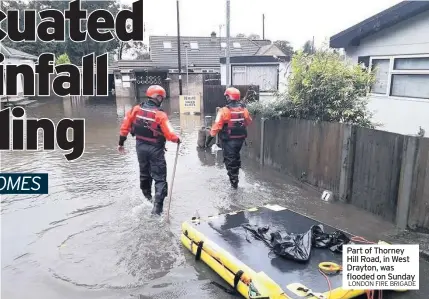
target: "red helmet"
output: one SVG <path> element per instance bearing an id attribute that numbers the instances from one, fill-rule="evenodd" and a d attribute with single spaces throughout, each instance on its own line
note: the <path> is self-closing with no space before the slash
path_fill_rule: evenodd
<path id="1" fill-rule="evenodd" d="M 240 100 L 240 92 L 237 88 L 231 87 L 230 87 L 226 89 L 224 95 L 230 100 L 236 101 Z"/>
<path id="2" fill-rule="evenodd" d="M 166 92 L 164 88 L 159 85 L 153 85 L 149 87 L 146 92 L 147 97 L 158 100 L 159 95 L 162 99 L 163 101 L 166 97 Z"/>

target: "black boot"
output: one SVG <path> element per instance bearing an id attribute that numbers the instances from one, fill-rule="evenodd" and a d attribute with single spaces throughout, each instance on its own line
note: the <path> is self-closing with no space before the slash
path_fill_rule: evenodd
<path id="1" fill-rule="evenodd" d="M 238 184 L 239 182 L 238 178 L 230 178 L 230 181 L 232 188 L 236 189 L 238 188 Z"/>
<path id="2" fill-rule="evenodd" d="M 154 215 L 161 215 L 163 211 L 163 201 L 155 201 L 153 206 L 152 213 Z"/>
<path id="3" fill-rule="evenodd" d="M 149 201 L 151 202 L 152 201 L 152 197 L 150 189 L 149 191 L 141 191 L 143 192 L 143 196 Z"/>

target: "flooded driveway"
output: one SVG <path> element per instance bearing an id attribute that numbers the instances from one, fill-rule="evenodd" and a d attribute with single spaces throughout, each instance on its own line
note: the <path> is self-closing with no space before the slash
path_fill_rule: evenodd
<path id="1" fill-rule="evenodd" d="M 232 297 L 209 282 L 221 280 L 207 267 L 195 262 L 193 257 L 180 243 L 180 224 L 194 215 L 206 216 L 240 208 L 260 205 L 265 202 L 298 201 L 304 196 L 297 188 L 274 179 L 266 183 L 252 161 L 243 160 L 239 190 L 231 190 L 222 161 L 222 153 L 201 152 L 196 149 L 198 128 L 202 125 L 201 116 L 181 115 L 169 111 L 172 124 L 183 138 L 177 168 L 169 224 L 150 217 L 151 205 L 144 200 L 140 190 L 137 158 L 135 152 L 134 138 L 130 136 L 125 144 L 127 155 L 118 155 L 117 150 L 119 126 L 126 110 L 137 104 L 131 99 L 64 99 L 43 101 L 27 109 L 28 117 L 49 117 L 56 123 L 64 117 L 86 119 L 86 147 L 84 155 L 76 161 L 68 162 L 60 150 L 53 152 L 7 152 L 1 154 L 1 172 L 49 172 L 49 195 L 29 196 L 2 196 L 1 207 L 1 247 L 2 285 L 1 296 L 8 299 L 37 298 L 51 299 L 86 298 L 229 298 Z M 168 167 L 168 181 L 170 181 L 177 144 L 168 143 L 166 156 Z"/>

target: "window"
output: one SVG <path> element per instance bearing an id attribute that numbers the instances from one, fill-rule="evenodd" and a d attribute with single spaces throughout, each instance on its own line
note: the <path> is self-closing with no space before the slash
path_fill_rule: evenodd
<path id="1" fill-rule="evenodd" d="M 395 59 L 394 70 L 428 70 L 429 72 L 429 57 L 419 57 L 417 58 L 397 58 Z"/>
<path id="2" fill-rule="evenodd" d="M 371 62 L 372 68 L 376 68 L 376 82 L 371 90 L 372 93 L 395 97 L 429 99 L 429 56 L 397 56 L 399 57 L 376 58 L 372 58 Z"/>
<path id="3" fill-rule="evenodd" d="M 164 41 L 163 43 L 164 49 L 171 49 L 172 47 L 171 42 L 167 41 Z"/>
<path id="4" fill-rule="evenodd" d="M 193 49 L 198 49 L 198 43 L 196 42 L 190 42 L 190 48 Z"/>
<path id="5" fill-rule="evenodd" d="M 367 68 L 369 67 L 370 57 L 371 56 L 359 56 L 358 59 L 358 64 L 362 64 Z"/>
<path id="6" fill-rule="evenodd" d="M 234 42 L 233 45 L 234 48 L 241 48 L 241 46 L 239 42 Z"/>
<path id="7" fill-rule="evenodd" d="M 227 46 L 226 42 L 221 42 L 221 46 L 222 48 L 226 48 L 226 44 Z"/>
<path id="8" fill-rule="evenodd" d="M 375 71 L 375 78 L 376 80 L 371 89 L 373 93 L 380 94 L 385 94 L 387 90 L 388 76 L 389 72 L 390 60 L 388 59 L 376 59 L 372 61 L 372 67 Z"/>
<path id="9" fill-rule="evenodd" d="M 422 98 L 429 99 L 429 74 L 424 75 L 414 74 L 392 74 L 392 80 L 391 95 L 399 97 Z"/>

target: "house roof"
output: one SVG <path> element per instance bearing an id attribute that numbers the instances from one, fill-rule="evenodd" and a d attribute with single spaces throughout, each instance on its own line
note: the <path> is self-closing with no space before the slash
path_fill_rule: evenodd
<path id="1" fill-rule="evenodd" d="M 7 47 L 2 44 L 0 45 L 1 49 L 1 52 L 6 56 L 4 57 L 15 58 L 20 58 L 24 59 L 37 60 L 38 58 L 38 57 L 21 51 L 8 47 Z"/>
<path id="2" fill-rule="evenodd" d="M 185 44 L 189 45 L 187 50 L 188 62 L 189 65 L 200 66 L 219 66 L 219 59 L 225 56 L 225 49 L 221 46 L 226 42 L 226 38 L 222 37 L 222 38 L 214 36 L 200 37 L 181 36 L 181 64 L 186 67 L 186 49 Z M 158 65 L 168 65 L 177 69 L 178 62 L 177 43 L 177 36 L 151 36 L 149 39 L 150 53 L 152 62 Z M 230 56 L 244 56 L 255 55 L 262 46 L 270 45 L 272 41 L 266 40 L 252 40 L 245 38 L 236 38 L 230 37 Z M 192 43 L 197 43 L 199 49 L 191 49 L 195 45 Z M 240 44 L 240 48 L 235 48 L 234 45 L 236 43 Z M 164 43 L 168 43 L 166 44 L 172 48 L 164 48 Z"/>
<path id="3" fill-rule="evenodd" d="M 283 57 L 287 55 L 279 48 L 279 47 L 274 44 L 271 44 L 263 46 L 256 52 L 255 56 L 256 55 L 273 55 Z"/>
<path id="4" fill-rule="evenodd" d="M 365 20 L 335 35 L 330 38 L 330 47 L 335 48 L 344 48 L 350 45 L 358 45 L 360 40 L 377 32 L 392 26 L 410 18 L 429 10 L 429 1 L 403 1 Z"/>
<path id="5" fill-rule="evenodd" d="M 263 55 L 252 55 L 248 56 L 238 56 L 230 57 L 230 63 L 245 64 L 253 64 L 257 63 L 262 64 L 266 63 L 269 64 L 280 64 L 278 63 L 282 61 L 277 58 L 273 56 Z M 222 64 L 226 64 L 226 60 L 225 56 L 220 58 L 220 63 Z M 290 61 L 290 57 L 286 57 L 285 61 Z"/>
<path id="6" fill-rule="evenodd" d="M 166 66 L 168 65 L 154 63 L 153 61 L 147 60 L 119 60 L 121 61 L 116 61 L 111 64 L 110 68 L 114 69 L 118 68 L 123 69 L 127 69 L 127 68 L 135 70 L 141 70 L 143 71 L 148 70 L 152 70 L 167 71 L 173 67 L 169 66 Z"/>

